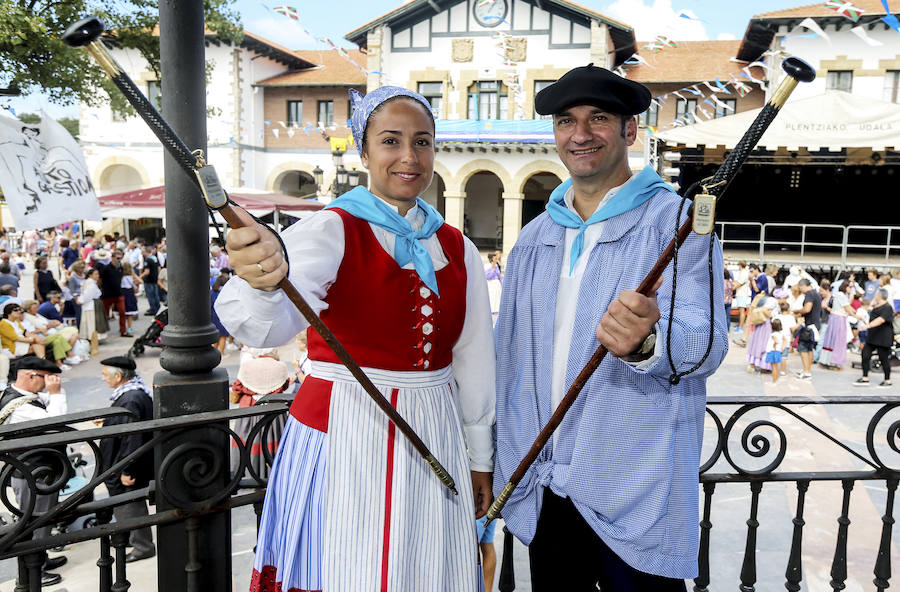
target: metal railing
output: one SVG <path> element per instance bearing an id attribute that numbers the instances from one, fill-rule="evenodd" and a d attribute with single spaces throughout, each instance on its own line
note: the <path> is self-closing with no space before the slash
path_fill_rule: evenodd
<path id="1" fill-rule="evenodd" d="M 765 483 L 786 482 L 796 484 L 796 500 L 790 549 L 784 561 L 785 589 L 795 591 L 800 590 L 803 577 L 802 556 L 805 502 L 810 483 L 828 481 L 842 484 L 842 500 L 839 508 L 833 508 L 838 528 L 830 571 L 830 587 L 836 591 L 845 589 L 848 576 L 848 543 L 850 496 L 855 484 L 860 481 L 883 481 L 887 490 L 877 554 L 871 558 L 875 586 L 879 592 L 888 587 L 891 574 L 891 556 L 894 497 L 900 478 L 900 415 L 890 413 L 900 406 L 900 396 L 817 396 L 774 397 L 768 396 L 714 397 L 708 398 L 707 413 L 715 433 L 714 442 L 705 441 L 704 450 L 712 450 L 701 462 L 700 477 L 703 493 L 699 562 L 700 574 L 694 581 L 694 592 L 707 592 L 710 584 L 710 547 L 714 532 L 710 514 L 717 485 L 725 483 L 745 483 L 751 496 L 740 576 L 739 589 L 744 592 L 753 592 L 757 583 L 757 542 L 760 494 Z M 832 471 L 784 471 L 782 466 L 792 444 L 789 433 L 794 440 L 821 439 L 842 455 L 841 462 L 846 468 Z M 828 408 L 839 405 L 863 406 L 865 422 L 864 449 L 846 437 L 842 439 L 811 419 L 810 408 Z M 722 408 L 731 413 L 724 422 L 718 411 Z"/>
<path id="2" fill-rule="evenodd" d="M 182 565 L 162 566 L 166 569 L 182 569 L 187 575 L 187 592 L 204 590 L 198 576 L 200 561 L 198 540 L 201 535 L 201 517 L 263 501 L 267 475 L 260 475 L 251 461 L 252 445 L 266 442 L 274 421 L 285 412 L 291 396 L 271 395 L 259 401 L 271 404 L 85 429 L 75 429 L 79 424 L 118 415 L 130 415 L 125 409 L 112 407 L 0 427 L 0 502 L 15 519 L 12 523 L 0 525 L 0 560 L 17 556 L 20 570 L 15 592 L 38 592 L 41 588 L 41 571 L 46 549 L 89 540 L 100 541 L 98 584 L 100 592 L 127 592 L 132 585 L 127 579 L 125 556 L 130 530 L 185 521 L 188 553 Z M 144 454 L 180 437 L 187 439 L 160 458 L 158 473 L 149 487 L 94 501 L 94 490 Z M 67 484 L 61 467 L 69 462 L 68 447 L 80 444 L 92 450 L 96 464 L 87 484 L 41 514 L 34 510 L 36 496 L 58 496 Z M 143 445 L 111 466 L 104 466 L 98 444 L 99 440 L 143 433 L 152 435 Z M 141 517 L 112 522 L 114 507 L 145 498 L 152 504 L 162 496 L 173 508 Z M 86 527 L 41 538 L 33 538 L 34 530 L 90 517 Z M 13 478 L 24 479 L 28 493 L 24 508 L 7 494 Z M 247 436 L 241 437 L 231 429 L 229 421 L 249 417 L 259 417 Z M 210 446 L 208 440 L 192 443 L 204 429 L 221 434 L 221 448 Z M 230 472 L 230 449 L 236 445 L 240 459 L 234 471 Z M 263 444 L 262 453 L 267 467 L 273 462 L 273 452 Z M 227 487 L 214 487 L 227 474 Z M 251 487 L 250 493 L 239 493 L 241 487 Z"/>
<path id="3" fill-rule="evenodd" d="M 735 222 L 717 221 L 716 231 L 724 250 L 753 251 L 763 262 L 800 262 L 811 256 L 817 256 L 823 260 L 816 262 L 833 264 L 837 262 L 844 267 L 855 264 L 848 259 L 853 255 L 872 257 L 865 263 L 890 267 L 900 267 L 900 227 L 890 226 L 778 223 Z"/>
<path id="4" fill-rule="evenodd" d="M 285 411 L 289 396 L 269 396 L 273 404 L 80 430 L 74 427 L 96 419 L 129 413 L 123 409 L 109 408 L 0 427 L 0 502 L 18 519 L 0 527 L 0 558 L 19 557 L 19 592 L 39 591 L 43 549 L 90 540 L 99 540 L 98 587 L 101 592 L 125 592 L 130 589 L 125 560 L 129 531 L 153 525 L 187 522 L 188 553 L 181 565 L 160 565 L 160 569 L 179 569 L 197 572 L 196 538 L 202 534 L 202 516 L 253 504 L 258 508 L 265 492 L 266 476 L 258 473 L 249 458 L 253 442 L 265 442 L 273 422 Z M 870 559 L 876 588 L 883 591 L 890 583 L 894 498 L 900 477 L 900 396 L 859 396 L 826 397 L 714 396 L 708 397 L 706 435 L 700 469 L 701 503 L 699 573 L 692 588 L 697 592 L 709 591 L 713 575 L 722 571 L 709 550 L 721 548 L 730 539 L 719 531 L 736 527 L 733 513 L 718 529 L 714 524 L 716 493 L 724 485 L 746 487 L 750 496 L 739 581 L 716 581 L 716 589 L 756 590 L 759 583 L 757 557 L 765 550 L 757 546 L 761 528 L 772 527 L 773 517 L 760 513 L 760 499 L 765 486 L 791 482 L 795 488 L 796 510 L 790 521 L 790 548 L 783 556 L 784 586 L 789 590 L 801 590 L 803 578 L 804 513 L 810 482 L 832 482 L 841 486 L 841 502 L 832 509 L 837 526 L 830 572 L 832 590 L 843 590 L 848 580 L 848 563 L 851 493 L 858 482 L 882 482 L 887 490 L 879 525 L 864 524 L 855 513 L 853 528 L 874 527 L 880 531 L 877 550 Z M 12 475 L 19 470 L 33 494 L 54 494 L 64 485 L 49 478 L 46 466 L 67 461 L 65 447 L 79 443 L 93 449 L 97 463 L 85 486 L 45 513 L 35 513 L 31 502 L 21 509 L 6 493 Z M 156 481 L 146 488 L 94 502 L 94 489 L 141 454 L 171 440 L 205 429 L 217 430 L 223 437 L 222 450 L 184 443 L 162 457 Z M 96 443 L 101 439 L 136 433 L 152 433 L 152 438 L 132 454 L 109 467 L 103 465 Z M 839 470 L 793 471 L 789 453 L 807 449 L 811 438 L 818 438 L 844 456 L 830 455 L 828 461 Z M 144 498 L 152 503 L 162 495 L 176 507 L 139 518 L 112 522 L 113 507 Z M 813 417 L 838 406 L 852 406 L 859 430 L 852 431 L 845 420 L 838 431 Z M 84 528 L 32 540 L 32 531 L 43 526 L 89 516 L 94 519 Z M 236 444 L 241 460 L 224 488 L 204 492 L 204 485 L 229 468 L 227 459 L 230 441 Z M 260 419 L 244 439 L 229 427 L 228 421 L 254 416 Z M 188 578 L 188 591 L 201 590 L 201 582 Z M 266 464 L 271 464 L 272 454 L 262 446 Z M 506 582 L 499 587 L 504 592 L 515 590 Z M 765 569 L 771 579 L 772 564 Z"/>

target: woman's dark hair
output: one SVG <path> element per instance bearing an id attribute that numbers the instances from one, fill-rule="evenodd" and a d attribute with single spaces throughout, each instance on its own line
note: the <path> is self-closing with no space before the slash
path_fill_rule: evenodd
<path id="1" fill-rule="evenodd" d="M 725 280 L 732 279 L 730 271 L 726 268 L 724 270 L 724 278 Z"/>
<path id="2" fill-rule="evenodd" d="M 228 277 L 219 276 L 214 282 L 212 286 L 212 289 L 217 292 L 221 289 L 230 278 Z"/>
<path id="3" fill-rule="evenodd" d="M 782 324 L 780 320 L 781 319 L 773 319 L 771 322 L 771 328 L 773 332 L 778 332 L 782 330 Z"/>
<path id="4" fill-rule="evenodd" d="M 397 100 L 404 99 L 412 102 L 418 105 L 427 112 L 432 122 L 432 130 L 435 130 L 435 125 L 434 116 L 431 110 L 427 108 L 418 100 L 407 95 L 397 95 L 386 100 L 373 109 L 366 121 L 362 139 L 362 144 L 360 147 L 360 154 L 366 149 L 367 142 L 368 128 L 369 123 L 376 114 L 386 105 Z"/>
<path id="5" fill-rule="evenodd" d="M 84 268 L 86 269 L 85 274 L 85 278 L 89 278 L 92 274 L 96 272 L 99 277 L 99 270 L 95 268 Z"/>
<path id="6" fill-rule="evenodd" d="M 61 248 L 65 248 L 69 247 L 70 243 L 69 239 L 63 238 L 59 240 L 59 245 Z"/>
<path id="7" fill-rule="evenodd" d="M 42 263 L 46 263 L 48 259 L 44 256 L 40 256 L 38 257 L 37 257 L 34 263 L 34 268 L 36 269 L 40 269 Z"/>
<path id="8" fill-rule="evenodd" d="M 3 318 L 8 318 L 10 314 L 18 310 L 23 310 L 19 304 L 15 303 L 9 303 L 4 306 L 3 311 Z"/>

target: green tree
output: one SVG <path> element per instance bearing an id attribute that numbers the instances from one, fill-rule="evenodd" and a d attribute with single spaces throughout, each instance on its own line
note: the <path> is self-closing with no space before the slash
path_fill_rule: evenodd
<path id="1" fill-rule="evenodd" d="M 100 16 L 109 30 L 103 41 L 108 45 L 137 50 L 147 61 L 151 69 L 159 76 L 159 42 L 156 30 L 158 23 L 158 0 L 41 0 L 0 0 L 0 88 L 19 88 L 24 95 L 41 90 L 54 102 L 64 106 L 79 101 L 91 106 L 109 101 L 114 111 L 124 115 L 132 114 L 131 108 L 85 52 L 71 49 L 60 38 L 69 25 L 89 15 Z M 242 31 L 238 14 L 232 8 L 233 0 L 204 0 L 207 28 L 225 41 L 239 41 Z"/>

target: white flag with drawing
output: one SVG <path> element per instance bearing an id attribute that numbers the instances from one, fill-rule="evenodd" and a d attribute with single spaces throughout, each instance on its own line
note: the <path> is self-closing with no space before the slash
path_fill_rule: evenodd
<path id="1" fill-rule="evenodd" d="M 81 149 L 77 142 L 65 128 L 42 112 L 40 124 L 26 124 L 14 118 L 0 116 L 0 185 L 15 223 L 18 230 L 45 228 L 76 220 L 101 220 L 102 216 Z"/>

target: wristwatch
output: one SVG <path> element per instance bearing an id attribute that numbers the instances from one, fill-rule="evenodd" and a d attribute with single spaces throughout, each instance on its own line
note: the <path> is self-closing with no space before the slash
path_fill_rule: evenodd
<path id="1" fill-rule="evenodd" d="M 650 358 L 654 353 L 657 336 L 655 326 L 651 331 L 651 332 L 643 341 L 637 349 L 631 353 L 621 357 L 621 359 L 626 362 L 635 363 L 644 361 Z"/>

